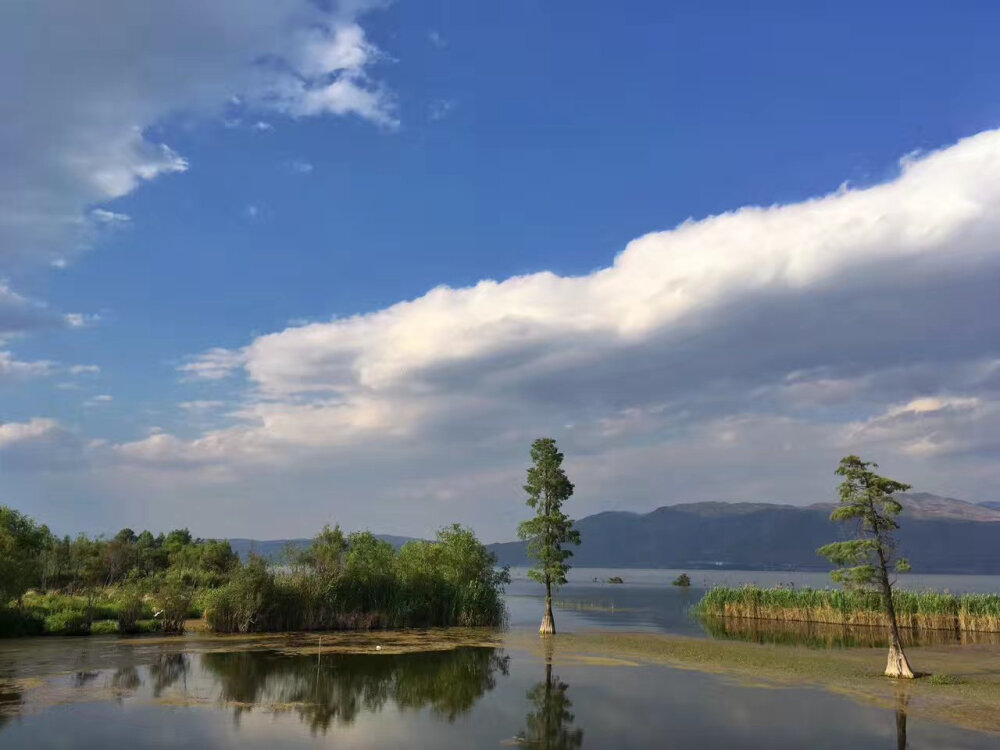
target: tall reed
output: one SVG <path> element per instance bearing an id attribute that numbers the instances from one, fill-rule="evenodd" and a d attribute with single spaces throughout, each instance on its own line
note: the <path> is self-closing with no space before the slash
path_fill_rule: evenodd
<path id="1" fill-rule="evenodd" d="M 766 588 L 746 586 L 737 588 L 716 587 L 708 591 L 696 607 L 697 614 L 712 616 L 796 622 L 811 622 L 848 625 L 888 626 L 879 593 L 865 590 Z M 1000 594 L 970 594 L 958 596 L 946 593 L 896 590 L 892 596 L 900 627 L 922 630 L 956 630 L 986 632 L 1000 632 Z"/>

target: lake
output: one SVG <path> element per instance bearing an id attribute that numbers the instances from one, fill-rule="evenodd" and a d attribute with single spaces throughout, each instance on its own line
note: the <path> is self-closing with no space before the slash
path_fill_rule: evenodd
<path id="1" fill-rule="evenodd" d="M 191 635 L 180 638 L 45 638 L 0 641 L 0 748 L 257 748 L 296 747 L 563 748 L 803 748 L 890 748 L 904 735 L 909 748 L 997 748 L 1000 738 L 862 703 L 820 688 L 746 684 L 718 675 L 617 659 L 591 660 L 559 651 L 558 635 L 551 654 L 543 654 L 531 634 L 541 617 L 540 589 L 515 573 L 510 592 L 511 627 L 490 645 L 451 648 L 410 653 L 390 653 L 407 638 L 393 633 L 327 635 L 324 648 L 345 644 L 359 653 L 318 653 L 319 635 L 243 638 Z M 658 631 L 710 637 L 686 612 L 706 582 L 772 582 L 823 582 L 790 574 L 689 571 L 695 585 L 689 591 L 668 585 L 676 571 L 578 571 L 560 593 L 556 621 L 560 630 Z M 951 590 L 993 585 L 989 582 L 950 577 Z M 611 575 L 621 575 L 625 584 L 599 583 Z"/>
<path id="2" fill-rule="evenodd" d="M 751 584 L 767 587 L 778 585 L 820 588 L 833 588 L 828 573 L 717 570 L 609 569 L 580 568 L 569 570 L 568 583 L 555 594 L 557 624 L 566 629 L 621 629 L 644 632 L 659 632 L 690 636 L 708 636 L 710 631 L 690 615 L 690 611 L 707 589 L 715 585 L 736 586 Z M 544 594 L 542 587 L 528 579 L 525 569 L 511 569 L 512 584 L 508 587 L 508 605 L 511 628 L 537 628 Z M 899 575 L 898 586 L 918 590 L 947 591 L 954 593 L 1000 593 L 1000 576 L 934 575 Z M 672 586 L 672 581 L 684 571 L 690 576 L 692 585 L 689 589 Z M 611 584 L 606 581 L 613 576 L 621 577 L 625 583 Z"/>

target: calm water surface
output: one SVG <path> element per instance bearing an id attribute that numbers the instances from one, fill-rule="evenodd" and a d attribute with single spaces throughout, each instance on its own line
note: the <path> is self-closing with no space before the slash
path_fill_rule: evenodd
<path id="1" fill-rule="evenodd" d="M 702 571 L 579 568 L 570 570 L 569 582 L 556 593 L 557 623 L 565 630 L 599 629 L 622 629 L 631 631 L 660 632 L 691 636 L 720 636 L 718 632 L 692 617 L 690 611 L 709 587 L 717 585 L 738 586 L 747 584 L 823 588 L 832 587 L 828 573 L 714 570 Z M 537 627 L 543 591 L 539 585 L 527 579 L 526 570 L 511 569 L 512 583 L 508 588 L 508 605 L 511 628 L 524 629 Z M 899 586 L 915 590 L 949 591 L 953 593 L 1000 593 L 1000 576 L 916 575 L 899 576 Z M 681 572 L 687 572 L 693 585 L 689 588 L 674 587 L 671 583 Z M 611 584 L 606 581 L 613 576 L 622 577 L 624 584 Z M 985 637 L 988 642 L 1000 642 L 1000 637 Z"/>
<path id="2" fill-rule="evenodd" d="M 299 747 L 558 748 L 896 748 L 904 734 L 908 748 L 995 748 L 1000 738 L 910 717 L 899 711 L 862 705 L 819 688 L 758 688 L 696 671 L 613 663 L 597 665 L 558 652 L 558 638 L 550 659 L 518 649 L 513 635 L 507 648 L 472 647 L 417 653 L 316 654 L 288 649 L 297 642 L 268 640 L 248 646 L 226 638 L 120 639 L 113 637 L 24 639 L 0 642 L 0 748 L 295 748 Z M 668 586 L 676 571 L 576 571 L 575 580 L 561 591 L 557 622 L 561 629 L 613 628 L 706 634 L 686 613 L 710 575 L 694 572 L 692 590 Z M 537 590 L 518 579 L 510 588 L 511 630 L 536 628 L 541 612 Z M 773 574 L 710 573 L 736 584 L 753 574 L 765 585 Z M 987 582 L 954 579 L 951 586 L 988 586 Z M 625 585 L 599 583 L 612 574 L 624 577 Z"/>

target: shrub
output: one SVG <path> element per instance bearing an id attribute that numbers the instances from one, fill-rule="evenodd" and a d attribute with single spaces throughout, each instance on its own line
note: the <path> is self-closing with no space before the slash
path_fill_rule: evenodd
<path id="1" fill-rule="evenodd" d="M 20 637 L 40 635 L 45 631 L 44 619 L 33 612 L 4 607 L 0 607 L 0 637 Z"/>
<path id="2" fill-rule="evenodd" d="M 88 635 L 91 631 L 91 622 L 84 611 L 64 610 L 47 616 L 44 621 L 45 632 L 49 634 L 64 635 Z"/>
<path id="3" fill-rule="evenodd" d="M 672 583 L 672 585 L 682 587 L 691 587 L 691 578 L 685 573 L 681 573 Z"/>
<path id="4" fill-rule="evenodd" d="M 183 581 L 180 577 L 168 575 L 155 599 L 159 610 L 156 614 L 161 623 L 161 628 L 164 633 L 180 634 L 184 632 L 186 619 L 191 608 L 194 596 L 193 589 Z"/>
<path id="5" fill-rule="evenodd" d="M 123 634 L 133 634 L 139 632 L 138 622 L 146 610 L 141 586 L 137 579 L 131 577 L 121 588 L 114 603 L 117 610 L 117 631 Z"/>

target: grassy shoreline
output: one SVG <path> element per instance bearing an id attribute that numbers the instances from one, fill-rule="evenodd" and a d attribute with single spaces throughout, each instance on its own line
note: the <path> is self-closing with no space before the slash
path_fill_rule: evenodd
<path id="1" fill-rule="evenodd" d="M 703 616 L 794 622 L 807 622 L 839 625 L 887 627 L 888 622 L 882 609 L 880 595 L 874 592 L 827 589 L 762 588 L 754 586 L 735 587 L 716 587 L 709 590 L 695 608 L 696 613 Z M 1000 632 L 1000 595 L 992 594 L 953 595 L 948 593 L 895 590 L 893 599 L 900 627 L 918 630 L 946 630 L 970 633 L 977 632 Z"/>

